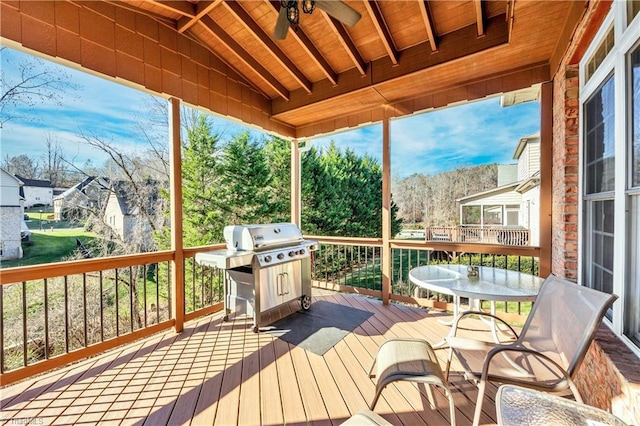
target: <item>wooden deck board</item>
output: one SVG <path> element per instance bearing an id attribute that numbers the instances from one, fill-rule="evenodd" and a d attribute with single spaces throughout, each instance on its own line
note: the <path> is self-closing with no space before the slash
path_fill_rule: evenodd
<path id="1" fill-rule="evenodd" d="M 421 337 L 435 344 L 450 330 L 437 319 L 451 317 L 404 305 L 383 305 L 380 300 L 363 296 L 334 293 L 324 290 L 314 290 L 314 302 L 322 300 L 372 312 L 370 317 L 324 354 L 320 356 L 265 333 L 253 333 L 251 318 L 232 315 L 228 322 L 223 322 L 220 313 L 188 323 L 182 334 L 164 332 L 74 365 L 1 389 L 2 421 L 8 424 L 26 419 L 43 424 L 110 424 L 273 425 L 340 424 L 357 412 L 367 408 L 375 393 L 375 381 L 367 376 L 380 343 L 391 337 Z M 374 410 L 393 424 L 449 425 L 448 400 L 441 389 L 434 388 L 435 409 L 429 404 L 425 386 L 403 382 L 387 385 Z M 477 391 L 476 386 L 453 372 L 449 382 L 455 400 L 457 425 L 471 424 Z M 488 386 L 481 422 L 495 423 L 495 386 Z M 293 304 L 270 314 L 270 320 L 299 308 Z M 448 351 L 438 351 L 437 355 L 444 366 Z"/>

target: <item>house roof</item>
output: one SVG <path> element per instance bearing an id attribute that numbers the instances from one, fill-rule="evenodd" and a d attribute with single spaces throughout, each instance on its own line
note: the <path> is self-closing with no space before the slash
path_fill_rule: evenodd
<path id="1" fill-rule="evenodd" d="M 398 117 L 470 100 L 531 88 L 551 79 L 585 10 L 585 1 L 452 0 L 448 1 L 384 1 L 350 0 L 343 2 L 362 16 L 353 26 L 345 25 L 318 7 L 312 14 L 300 14 L 298 30 L 289 30 L 282 41 L 273 37 L 281 2 L 265 0 L 205 1 L 126 0 L 98 2 L 40 2 L 33 8 L 30 2 L 2 2 L 3 13 L 12 24 L 0 26 L 0 35 L 13 46 L 34 49 L 54 59 L 77 64 L 112 79 L 168 97 L 177 97 L 190 104 L 289 138 L 305 138 L 380 121 L 385 117 Z M 324 4 L 343 4 L 333 0 Z"/>
<path id="2" fill-rule="evenodd" d="M 528 143 L 540 142 L 540 132 L 537 132 L 533 134 L 532 135 L 521 138 L 518 143 L 515 150 L 513 157 L 515 159 L 519 159 L 524 149 Z"/>
<path id="3" fill-rule="evenodd" d="M 79 192 L 85 194 L 87 188 L 94 184 L 99 185 L 102 189 L 107 190 L 109 189 L 109 179 L 100 177 L 91 176 L 86 178 L 82 181 L 64 191 L 57 195 L 54 199 L 64 198 L 74 193 Z"/>
<path id="4" fill-rule="evenodd" d="M 15 175 L 17 178 L 21 180 L 24 184 L 24 186 L 37 187 L 48 188 L 52 188 L 53 186 L 50 180 L 33 179 L 25 178 L 19 175 Z"/>
<path id="5" fill-rule="evenodd" d="M 482 192 L 478 192 L 467 196 L 456 199 L 457 202 L 462 203 L 470 201 L 474 199 L 481 198 L 485 198 L 489 196 L 511 191 L 515 190 L 521 182 L 514 182 L 509 184 L 487 190 Z"/>

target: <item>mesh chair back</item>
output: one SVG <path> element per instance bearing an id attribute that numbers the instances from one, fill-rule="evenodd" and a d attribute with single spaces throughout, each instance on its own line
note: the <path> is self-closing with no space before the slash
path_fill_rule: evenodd
<path id="1" fill-rule="evenodd" d="M 600 292 L 551 275 L 543 284 L 521 333 L 518 343 L 544 353 L 553 353 L 555 359 L 565 368 L 571 377 L 582 361 L 606 311 L 612 304 L 618 296 Z"/>

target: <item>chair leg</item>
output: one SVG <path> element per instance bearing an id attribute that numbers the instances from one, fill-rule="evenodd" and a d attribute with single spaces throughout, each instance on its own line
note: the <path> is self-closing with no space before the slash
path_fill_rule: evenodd
<path id="1" fill-rule="evenodd" d="M 376 375 L 372 374 L 375 367 L 376 366 L 377 356 L 376 357 L 373 361 L 370 369 L 368 375 L 369 373 L 369 378 L 372 378 Z"/>
<path id="2" fill-rule="evenodd" d="M 453 349 L 450 348 L 444 373 L 444 378 L 447 383 L 448 381 L 448 379 L 450 370 L 450 366 L 452 361 L 453 353 Z"/>
<path id="3" fill-rule="evenodd" d="M 480 421 L 485 390 L 486 385 L 486 381 L 481 379 L 478 385 L 478 393 L 476 405 L 474 414 L 473 425 L 478 426 Z"/>
<path id="4" fill-rule="evenodd" d="M 450 390 L 446 390 L 446 394 L 447 394 L 449 400 L 450 410 L 450 420 L 451 426 L 456 426 L 455 417 L 455 409 L 453 396 Z"/>
<path id="5" fill-rule="evenodd" d="M 376 389 L 376 392 L 371 404 L 369 408 L 373 411 L 381 393 L 384 388 L 379 388 L 381 389 Z"/>

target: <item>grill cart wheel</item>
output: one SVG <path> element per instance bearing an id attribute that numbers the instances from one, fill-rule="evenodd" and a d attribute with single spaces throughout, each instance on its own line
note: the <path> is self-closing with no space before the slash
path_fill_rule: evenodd
<path id="1" fill-rule="evenodd" d="M 311 297 L 307 295 L 303 295 L 300 299 L 301 306 L 304 311 L 309 310 L 311 306 Z"/>

